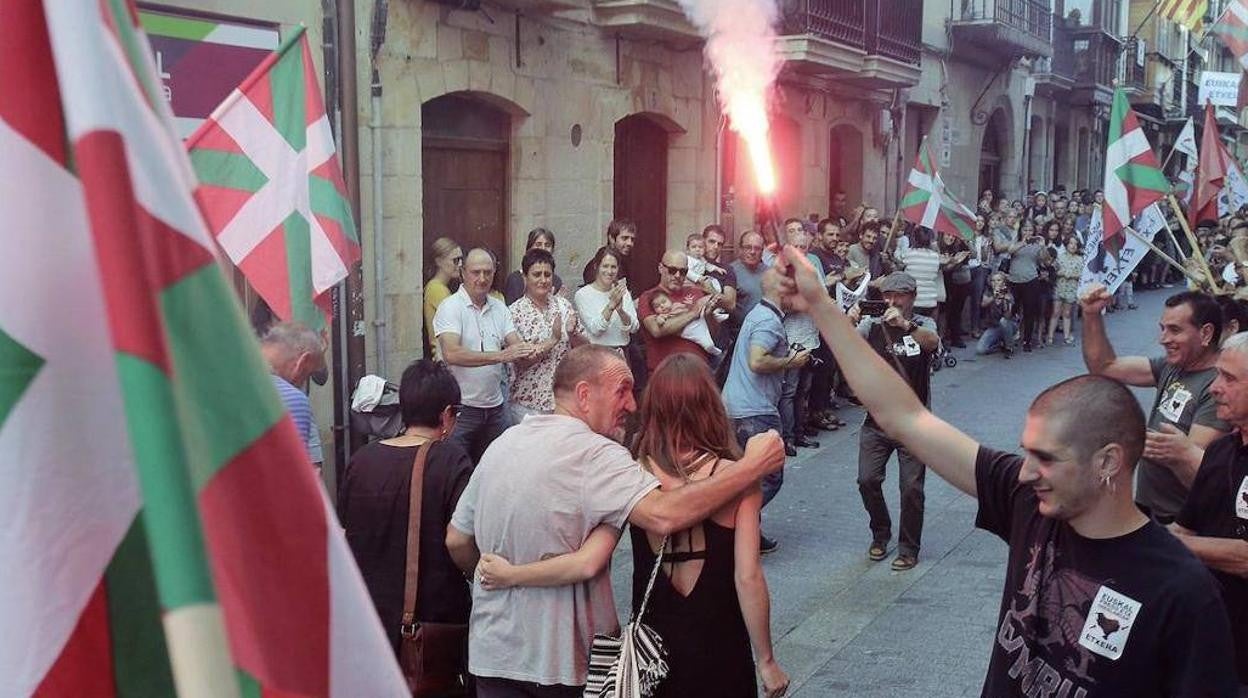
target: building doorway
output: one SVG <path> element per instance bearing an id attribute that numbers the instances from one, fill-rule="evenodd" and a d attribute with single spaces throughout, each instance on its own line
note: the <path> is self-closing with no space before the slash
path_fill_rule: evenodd
<path id="1" fill-rule="evenodd" d="M 1005 128 L 1006 129 L 1004 112 L 1000 108 L 993 113 L 986 126 L 981 143 L 979 163 L 979 179 L 978 192 L 981 193 L 986 190 L 992 190 L 996 199 L 1004 196 L 1001 176 L 1003 159 L 1006 152 Z"/>
<path id="2" fill-rule="evenodd" d="M 842 190 L 846 195 L 846 199 L 851 207 L 862 201 L 863 147 L 862 133 L 852 125 L 842 124 L 833 127 L 830 132 L 829 143 L 829 203 L 834 200 L 835 193 Z"/>
<path id="3" fill-rule="evenodd" d="M 633 114 L 615 123 L 614 158 L 614 196 L 613 217 L 630 219 L 637 224 L 638 232 L 629 267 L 629 285 L 634 293 L 639 293 L 658 284 L 658 265 L 667 245 L 667 201 L 669 132 L 648 115 Z"/>

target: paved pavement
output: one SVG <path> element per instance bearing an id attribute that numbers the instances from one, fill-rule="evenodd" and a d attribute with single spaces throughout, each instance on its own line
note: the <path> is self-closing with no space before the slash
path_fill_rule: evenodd
<path id="1" fill-rule="evenodd" d="M 787 464 L 784 487 L 764 513 L 764 531 L 781 542 L 779 550 L 764 559 L 772 603 L 772 629 L 778 660 L 793 680 L 790 695 L 800 698 L 832 697 L 947 698 L 979 695 L 996 623 L 1007 547 L 998 538 L 974 528 L 975 502 L 930 472 L 926 482 L 926 520 L 919 566 L 909 572 L 891 572 L 888 560 L 872 564 L 864 556 L 870 537 L 856 483 L 858 438 L 862 409 L 842 409 L 841 417 L 851 425 L 819 437 L 821 449 L 804 449 Z M 1026 407 L 1045 386 L 1085 371 L 1078 346 L 1059 345 L 1004 361 L 1000 356 L 974 357 L 973 348 L 957 350 L 959 365 L 942 370 L 933 377 L 933 405 L 936 413 L 989 446 L 1016 450 Z M 1140 309 L 1108 315 L 1109 334 L 1119 354 L 1156 354 L 1156 324 L 1165 297 L 1174 291 L 1160 290 L 1136 294 Z M 631 565 L 626 536 L 613 561 L 613 579 L 622 618 L 627 618 Z M 897 525 L 896 459 L 891 460 L 885 490 Z M 1152 391 L 1138 391 L 1147 409 Z"/>

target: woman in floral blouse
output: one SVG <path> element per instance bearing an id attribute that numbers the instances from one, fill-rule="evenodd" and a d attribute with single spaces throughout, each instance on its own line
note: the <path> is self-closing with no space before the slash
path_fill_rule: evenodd
<path id="1" fill-rule="evenodd" d="M 534 248 L 527 251 L 522 260 L 521 269 L 525 284 L 525 295 L 509 306 L 513 322 L 523 341 L 536 345 L 538 351 L 528 359 L 515 362 L 512 366 L 515 374 L 510 393 L 510 408 L 513 420 L 518 423 L 525 415 L 552 413 L 554 408 L 553 380 L 556 366 L 571 347 L 585 343 L 576 311 L 568 300 L 555 294 L 553 288 L 555 263 L 552 255 L 544 249 Z"/>

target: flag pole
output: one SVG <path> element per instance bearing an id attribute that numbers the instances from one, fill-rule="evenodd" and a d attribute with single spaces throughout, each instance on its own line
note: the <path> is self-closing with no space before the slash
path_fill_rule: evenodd
<path id="1" fill-rule="evenodd" d="M 899 205 L 891 225 L 890 229 L 883 246 L 881 248 L 881 252 L 886 252 L 896 233 L 900 220 L 902 211 L 900 205 Z"/>
<path id="2" fill-rule="evenodd" d="M 1210 289 L 1215 294 L 1220 292 L 1220 288 L 1206 259 L 1204 254 L 1199 245 L 1198 241 L 1174 195 L 1172 193 L 1167 196 L 1173 210 L 1178 218 L 1187 238 L 1193 249 L 1192 256 L 1197 259 L 1202 270 L 1208 278 Z"/>
<path id="3" fill-rule="evenodd" d="M 1130 226 L 1127 226 L 1122 229 L 1142 242 L 1161 258 L 1170 265 L 1198 284 L 1203 283 L 1204 280 L 1192 272 L 1184 265 L 1180 263 L 1163 251 L 1150 240 Z"/>

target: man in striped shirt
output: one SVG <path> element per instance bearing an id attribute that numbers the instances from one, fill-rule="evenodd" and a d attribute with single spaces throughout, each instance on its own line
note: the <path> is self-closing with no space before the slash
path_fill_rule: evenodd
<path id="1" fill-rule="evenodd" d="M 304 444 L 311 462 L 319 470 L 323 461 L 319 432 L 309 399 L 303 389 L 311 375 L 325 368 L 325 343 L 320 335 L 304 325 L 296 322 L 283 322 L 272 326 L 261 340 L 262 353 L 270 368 L 274 385 Z"/>

